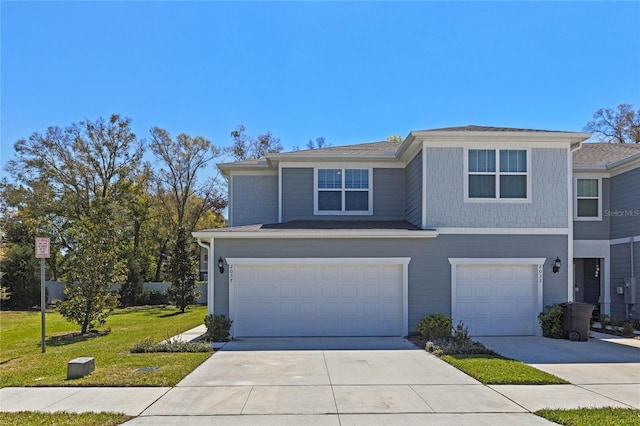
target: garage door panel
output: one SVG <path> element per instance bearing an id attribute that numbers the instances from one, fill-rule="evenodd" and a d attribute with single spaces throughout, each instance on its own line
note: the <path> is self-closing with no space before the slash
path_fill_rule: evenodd
<path id="1" fill-rule="evenodd" d="M 468 328 L 472 335 L 530 335 L 535 333 L 535 309 L 537 286 L 536 266 L 514 265 L 458 265 L 456 269 L 456 316 L 455 321 L 462 320 Z"/>
<path id="2" fill-rule="evenodd" d="M 239 336 L 299 336 L 400 335 L 402 331 L 402 265 L 396 265 L 246 265 L 239 265 L 234 267 L 234 335 Z M 266 271 L 273 279 L 269 281 L 257 279 Z"/>
<path id="3" fill-rule="evenodd" d="M 359 287 L 357 284 L 345 283 L 340 286 L 340 292 L 342 297 L 344 297 L 349 298 L 349 297 L 353 298 L 357 297 L 359 292 L 358 293 Z"/>

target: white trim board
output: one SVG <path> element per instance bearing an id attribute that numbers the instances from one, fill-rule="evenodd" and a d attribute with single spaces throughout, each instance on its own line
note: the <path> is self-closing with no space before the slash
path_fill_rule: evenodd
<path id="1" fill-rule="evenodd" d="M 352 264 L 365 265 L 387 265 L 392 264 L 403 265 L 407 265 L 411 262 L 411 257 L 368 257 L 364 258 L 360 257 L 348 258 L 340 257 L 342 258 L 229 258 L 225 259 L 228 265 L 274 265 L 278 264 L 283 265 L 348 265 Z"/>
<path id="2" fill-rule="evenodd" d="M 191 234 L 196 238 L 244 239 L 331 239 L 362 238 L 366 239 L 377 238 L 435 238 L 440 234 L 436 231 L 424 230 L 345 230 L 339 229 L 333 230 L 325 229 L 323 230 L 308 230 L 254 231 L 238 231 L 232 232 L 226 231 L 196 231 Z"/>
<path id="3" fill-rule="evenodd" d="M 626 244 L 630 243 L 631 241 L 636 242 L 640 242 L 640 235 L 635 235 L 637 236 L 632 236 L 620 238 L 609 240 L 609 244 L 611 245 Z"/>
<path id="4" fill-rule="evenodd" d="M 498 235 L 568 235 L 570 232 L 569 228 L 470 228 L 448 227 L 444 227 L 435 229 L 441 235 L 453 234 L 454 235 L 459 234 L 466 235 L 464 234 L 473 235 L 489 235 L 493 234 Z"/>

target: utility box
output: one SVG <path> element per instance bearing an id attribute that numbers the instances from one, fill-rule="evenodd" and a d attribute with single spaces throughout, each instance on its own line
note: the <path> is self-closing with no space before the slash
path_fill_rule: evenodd
<path id="1" fill-rule="evenodd" d="M 627 277 L 629 278 L 624 278 L 623 282 L 624 292 L 624 304 L 636 304 L 636 277 Z"/>
<path id="2" fill-rule="evenodd" d="M 572 341 L 588 341 L 589 337 L 590 325 L 591 317 L 595 306 L 587 303 L 579 303 L 564 303 L 560 304 L 563 310 L 563 319 L 562 323 L 563 331 L 563 337 Z"/>

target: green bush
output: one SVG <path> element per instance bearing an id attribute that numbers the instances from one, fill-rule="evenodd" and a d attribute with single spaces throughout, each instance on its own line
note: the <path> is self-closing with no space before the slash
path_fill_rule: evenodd
<path id="1" fill-rule="evenodd" d="M 176 353 L 180 352 L 183 353 L 208 352 L 212 350 L 211 345 L 205 342 L 187 342 L 169 339 L 168 341 L 156 343 L 150 339 L 145 339 L 133 345 L 131 349 L 131 353 L 154 353 L 159 352 L 172 353 Z"/>
<path id="2" fill-rule="evenodd" d="M 546 306 L 546 312 L 541 312 L 538 316 L 541 326 L 543 336 L 551 338 L 563 338 L 562 319 L 563 321 L 563 310 L 561 306 L 557 304 Z"/>
<path id="3" fill-rule="evenodd" d="M 424 339 L 429 340 L 444 339 L 452 337 L 452 320 L 448 316 L 438 313 L 436 314 L 431 314 L 424 317 L 417 325 L 418 330 Z"/>
<path id="4" fill-rule="evenodd" d="M 636 327 L 636 322 L 633 320 L 629 320 L 624 322 L 621 328 L 621 333 L 622 331 L 623 336 L 628 336 L 632 337 L 634 335 L 634 331 Z"/>
<path id="5" fill-rule="evenodd" d="M 451 339 L 437 339 L 437 340 L 428 342 L 425 347 L 425 350 L 439 357 L 446 355 L 458 355 L 481 354 L 495 354 L 495 352 L 487 348 L 481 343 L 470 339 L 462 340 L 457 340 L 449 338 Z"/>
<path id="6" fill-rule="evenodd" d="M 470 340 L 469 332 L 468 327 L 466 327 L 462 321 L 460 321 L 455 328 L 453 332 L 453 340 L 459 342 L 465 342 Z"/>
<path id="7" fill-rule="evenodd" d="M 207 329 L 204 338 L 209 341 L 220 342 L 227 341 L 230 335 L 230 329 L 232 324 L 232 320 L 231 320 L 224 315 L 214 315 L 208 314 L 204 319 L 204 323 Z"/>
<path id="8" fill-rule="evenodd" d="M 149 297 L 148 304 L 151 305 L 165 305 L 169 303 L 168 295 L 165 293 L 161 292 L 157 290 L 151 290 L 149 293 Z"/>

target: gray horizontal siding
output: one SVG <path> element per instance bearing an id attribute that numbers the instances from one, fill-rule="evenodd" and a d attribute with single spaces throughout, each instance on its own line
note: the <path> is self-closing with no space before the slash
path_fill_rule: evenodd
<path id="1" fill-rule="evenodd" d="M 314 198 L 313 189 L 313 168 L 281 168 L 282 178 L 282 221 L 286 222 L 299 219 L 305 219 L 314 218 L 313 213 L 313 202 Z"/>
<path id="2" fill-rule="evenodd" d="M 527 227 L 566 228 L 568 224 L 568 194 L 565 190 L 568 180 L 567 149 L 536 148 L 531 150 L 531 169 L 530 174 L 532 191 L 530 203 L 510 203 L 492 202 L 486 203 L 464 202 L 464 148 L 427 148 L 426 162 L 427 222 L 428 227 Z"/>
<path id="3" fill-rule="evenodd" d="M 402 220 L 406 217 L 404 213 L 405 205 L 405 173 L 403 168 L 373 168 L 373 215 L 314 215 L 313 207 L 314 193 L 313 168 L 282 168 L 282 222 L 295 220 Z"/>
<path id="4" fill-rule="evenodd" d="M 567 236 L 534 236 L 501 235 L 497 236 L 475 235 L 443 235 L 433 239 L 290 239 L 269 240 L 265 239 L 247 240 L 216 239 L 214 258 L 238 257 L 242 258 L 359 257 L 411 257 L 409 268 L 409 330 L 415 332 L 417 322 L 427 314 L 439 312 L 451 315 L 451 268 L 448 258 L 524 257 L 543 257 L 547 259 L 544 269 L 544 304 L 567 301 L 567 268 L 563 267 L 559 273 L 552 274 L 551 265 L 556 256 L 567 259 Z M 223 274 L 215 273 L 215 313 L 228 314 L 229 304 L 228 267 Z"/>
<path id="5" fill-rule="evenodd" d="M 611 271 L 610 275 L 611 315 L 619 319 L 625 319 L 626 313 L 626 307 L 624 301 L 624 296 L 617 294 L 617 287 L 623 286 L 623 282 L 624 278 L 631 277 L 631 268 L 630 243 L 612 245 L 610 249 L 610 265 Z M 634 243 L 634 262 L 635 274 L 638 287 L 638 281 L 640 281 L 640 242 Z M 638 310 L 634 311 L 630 310 L 631 317 L 640 319 L 640 313 Z M 636 295 L 638 298 L 640 288 L 636 287 Z"/>
<path id="6" fill-rule="evenodd" d="M 628 236 L 640 235 L 640 168 L 635 169 L 616 176 L 610 179 L 611 195 L 611 202 L 609 207 L 611 236 L 612 239 L 620 238 Z"/>
<path id="7" fill-rule="evenodd" d="M 609 210 L 610 202 L 610 179 L 602 179 L 602 206 L 601 207 L 602 221 L 574 221 L 574 240 L 608 240 L 610 233 L 610 218 L 605 213 Z"/>
<path id="8" fill-rule="evenodd" d="M 406 184 L 406 199 L 405 214 L 406 220 L 415 225 L 421 227 L 422 225 L 422 150 L 420 150 L 416 156 L 410 161 L 406 168 L 406 175 L 405 180 Z"/>
<path id="9" fill-rule="evenodd" d="M 232 182 L 231 187 L 233 192 L 231 198 L 233 204 L 231 211 L 230 226 L 238 226 L 265 223 L 276 223 L 278 220 L 278 177 L 274 175 L 256 176 L 241 176 L 232 176 Z"/>

